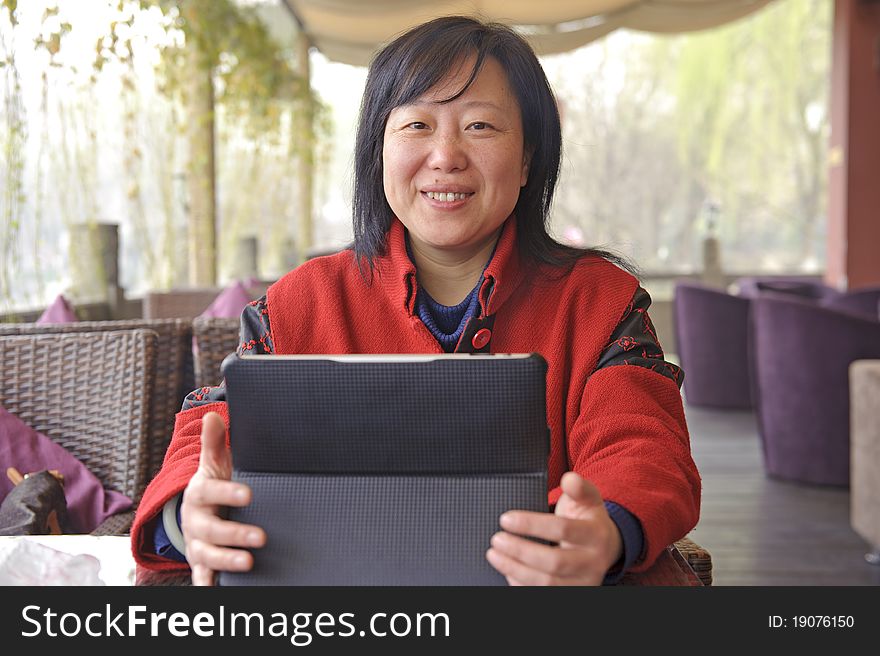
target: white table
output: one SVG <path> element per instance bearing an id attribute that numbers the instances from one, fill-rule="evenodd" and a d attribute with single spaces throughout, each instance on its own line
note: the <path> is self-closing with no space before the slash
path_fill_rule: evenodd
<path id="1" fill-rule="evenodd" d="M 135 562 L 131 553 L 129 536 L 47 535 L 43 536 L 0 536 L 0 585 L 90 585 L 133 586 L 135 581 Z"/>

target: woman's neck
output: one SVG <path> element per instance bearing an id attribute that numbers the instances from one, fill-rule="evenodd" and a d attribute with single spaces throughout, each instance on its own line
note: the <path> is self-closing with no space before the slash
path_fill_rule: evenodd
<path id="1" fill-rule="evenodd" d="M 436 302 L 448 306 L 454 306 L 461 302 L 474 288 L 486 265 L 500 234 L 500 230 L 485 243 L 467 253 L 455 252 L 432 248 L 411 238 L 410 245 L 417 270 L 418 284 L 425 289 Z"/>

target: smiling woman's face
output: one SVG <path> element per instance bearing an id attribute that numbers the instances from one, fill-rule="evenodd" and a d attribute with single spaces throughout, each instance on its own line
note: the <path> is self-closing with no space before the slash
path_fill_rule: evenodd
<path id="1" fill-rule="evenodd" d="M 463 61 L 463 65 L 414 102 L 392 110 L 386 125 L 383 144 L 383 179 L 385 195 L 393 212 L 408 230 L 415 248 L 447 251 L 450 255 L 467 257 L 481 250 L 496 239 L 502 225 L 516 205 L 520 189 L 527 181 L 528 165 L 525 153 L 520 109 L 505 72 L 496 59 L 489 57 L 468 90 L 452 102 L 440 103 L 463 87 L 472 69 L 474 58 Z"/>

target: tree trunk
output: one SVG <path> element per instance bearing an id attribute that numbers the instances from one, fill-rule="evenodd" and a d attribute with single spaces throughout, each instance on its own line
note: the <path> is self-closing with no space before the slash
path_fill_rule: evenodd
<path id="1" fill-rule="evenodd" d="M 187 186 L 189 201 L 188 226 L 188 276 L 190 285 L 198 287 L 216 286 L 217 271 L 215 145 L 214 122 L 214 93 L 211 64 L 200 50 L 196 39 L 188 40 L 189 66 L 185 99 L 187 107 L 189 156 Z"/>
<path id="2" fill-rule="evenodd" d="M 302 78 L 305 89 L 301 102 L 297 104 L 294 116 L 297 145 L 295 150 L 298 160 L 297 228 L 297 244 L 300 262 L 304 261 L 308 252 L 313 245 L 314 239 L 312 214 L 313 210 L 313 195 L 314 137 L 314 109 L 310 89 L 310 73 L 309 54 L 310 42 L 306 34 L 300 33 L 297 38 L 298 72 Z"/>
<path id="3" fill-rule="evenodd" d="M 116 318 L 124 296 L 119 279 L 119 224 L 90 222 L 70 225 L 70 256 L 72 280 L 71 292 L 73 300 L 80 302 L 96 302 L 108 304 L 111 317 Z"/>

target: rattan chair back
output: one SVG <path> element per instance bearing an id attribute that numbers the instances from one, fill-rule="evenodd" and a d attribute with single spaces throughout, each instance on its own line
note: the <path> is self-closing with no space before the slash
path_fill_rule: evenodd
<path id="1" fill-rule="evenodd" d="M 712 586 L 712 559 L 710 553 L 704 548 L 688 537 L 685 537 L 675 543 L 675 546 L 691 567 L 704 586 Z"/>
<path id="2" fill-rule="evenodd" d="M 151 380 L 151 405 L 149 409 L 148 478 L 152 478 L 160 468 L 173 432 L 175 416 L 180 409 L 183 399 L 195 386 L 192 347 L 192 326 L 190 321 L 170 319 L 150 320 L 137 319 L 116 321 L 78 322 L 63 324 L 0 324 L 0 335 L 32 335 L 66 333 L 85 333 L 117 331 L 151 330 L 158 335 L 158 347 L 154 361 L 155 373 Z"/>
<path id="3" fill-rule="evenodd" d="M 151 291 L 146 293 L 143 300 L 143 317 L 149 319 L 171 318 L 192 319 L 198 316 L 207 309 L 223 289 L 213 288 L 199 288 L 172 290 L 164 292 Z"/>
<path id="4" fill-rule="evenodd" d="M 84 464 L 106 487 L 124 494 L 138 503 L 148 481 L 149 411 L 155 373 L 157 334 L 146 329 L 119 332 L 36 334 L 0 336 L 0 404 L 24 422 L 56 442 Z"/>
<path id="5" fill-rule="evenodd" d="M 196 387 L 216 386 L 222 381 L 220 366 L 224 358 L 239 347 L 240 318 L 198 318 L 193 321 L 193 332 L 196 344 L 195 367 Z"/>

